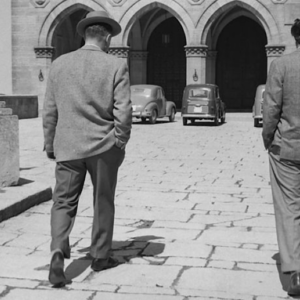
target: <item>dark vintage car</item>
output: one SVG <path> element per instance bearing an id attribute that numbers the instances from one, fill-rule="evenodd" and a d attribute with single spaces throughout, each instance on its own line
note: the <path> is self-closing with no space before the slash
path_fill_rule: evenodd
<path id="1" fill-rule="evenodd" d="M 263 118 L 263 102 L 265 90 L 265 84 L 264 84 L 257 86 L 256 92 L 252 113 L 254 121 L 254 127 L 258 127 L 262 124 Z"/>
<path id="2" fill-rule="evenodd" d="M 186 86 L 184 90 L 182 102 L 182 115 L 183 125 L 187 125 L 189 119 L 192 123 L 196 120 L 210 120 L 214 121 L 215 125 L 225 122 L 225 114 L 226 114 L 224 102 L 220 98 L 218 86 L 213 84 L 192 84 Z"/>
<path id="3" fill-rule="evenodd" d="M 162 87 L 155 85 L 143 84 L 138 85 L 131 85 L 131 96 L 133 112 L 132 111 L 132 116 L 141 119 L 144 123 L 148 119 L 150 124 L 155 124 L 158 117 L 159 118 L 168 117 L 170 122 L 173 122 L 175 119 L 176 110 L 176 106 L 174 102 L 166 100 L 163 89 Z"/>

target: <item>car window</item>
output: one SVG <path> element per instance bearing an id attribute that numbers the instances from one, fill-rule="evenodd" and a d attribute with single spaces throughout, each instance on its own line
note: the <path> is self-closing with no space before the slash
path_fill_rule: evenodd
<path id="1" fill-rule="evenodd" d="M 157 92 L 157 96 L 158 98 L 162 98 L 162 96 L 161 89 L 158 89 Z"/>
<path id="2" fill-rule="evenodd" d="M 262 99 L 264 99 L 265 94 L 265 90 L 263 90 L 262 93 Z"/>
<path id="3" fill-rule="evenodd" d="M 191 89 L 189 93 L 189 97 L 194 98 L 208 98 L 209 94 L 209 90 L 204 88 L 193 88 L 195 89 Z"/>
<path id="4" fill-rule="evenodd" d="M 131 93 L 137 95 L 141 95 L 146 97 L 150 97 L 151 95 L 151 89 L 149 88 L 144 88 L 131 86 Z"/>

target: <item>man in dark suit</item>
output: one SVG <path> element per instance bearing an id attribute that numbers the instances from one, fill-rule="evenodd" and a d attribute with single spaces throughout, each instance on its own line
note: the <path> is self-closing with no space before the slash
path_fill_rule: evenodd
<path id="1" fill-rule="evenodd" d="M 53 285 L 64 286 L 67 282 L 64 272 L 64 258 L 70 258 L 69 236 L 74 223 L 77 210 L 79 197 L 83 189 L 86 173 L 90 174 L 94 190 L 94 213 L 90 254 L 93 258 L 91 268 L 95 271 L 99 271 L 116 266 L 119 262 L 111 256 L 111 250 L 114 220 L 114 200 L 118 169 L 124 158 L 126 144 L 130 137 L 132 118 L 132 108 L 130 98 L 130 89 L 128 69 L 126 62 L 121 59 L 107 53 L 110 43 L 111 37 L 120 33 L 121 26 L 104 11 L 93 11 L 77 24 L 77 32 L 85 38 L 85 45 L 78 50 L 59 57 L 52 64 L 49 75 L 44 103 L 43 118 L 45 149 L 49 158 L 56 159 L 56 184 L 53 195 L 53 206 L 51 212 L 51 246 L 52 256 L 50 265 L 49 280 Z"/>
<path id="2" fill-rule="evenodd" d="M 263 130 L 262 134 L 265 147 L 269 152 L 270 168 L 270 174 L 275 214 L 278 244 L 280 255 L 282 272 L 291 274 L 290 285 L 288 291 L 289 295 L 300 295 L 300 48 L 298 48 L 300 43 L 300 20 L 297 19 L 291 29 L 291 33 L 295 39 L 297 48 L 295 52 L 283 56 L 273 61 L 271 65 L 267 81 L 264 101 L 263 106 Z"/>

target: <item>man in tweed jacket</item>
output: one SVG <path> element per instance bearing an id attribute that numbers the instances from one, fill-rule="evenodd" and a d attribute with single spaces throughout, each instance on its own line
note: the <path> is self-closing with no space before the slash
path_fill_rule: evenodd
<path id="1" fill-rule="evenodd" d="M 273 61 L 271 65 L 266 86 L 265 98 L 263 105 L 263 130 L 262 134 L 265 147 L 269 152 L 271 184 L 274 204 L 278 242 L 281 261 L 281 269 L 282 273 L 291 273 L 290 284 L 288 291 L 289 295 L 300 295 L 300 48 L 294 52 L 281 57 Z M 297 47 L 300 45 L 300 21 L 298 18 L 292 27 L 291 32 L 295 39 Z"/>
<path id="2" fill-rule="evenodd" d="M 86 171 L 90 174 L 94 189 L 94 214 L 90 254 L 93 258 L 91 266 L 93 270 L 98 271 L 116 266 L 118 262 L 111 256 L 111 249 L 114 219 L 114 199 L 118 169 L 124 158 L 126 144 L 130 137 L 132 117 L 128 68 L 126 63 L 122 60 L 106 53 L 109 47 L 111 37 L 121 32 L 121 26 L 104 11 L 95 11 L 87 14 L 86 18 L 78 22 L 77 32 L 85 38 L 85 46 L 76 51 L 61 56 L 54 61 L 50 70 L 43 110 L 43 122 L 45 145 L 45 149 L 49 158 L 56 158 L 56 184 L 53 195 L 53 206 L 51 212 L 51 233 L 52 237 L 51 246 L 52 255 L 49 276 L 49 280 L 53 285 L 62 286 L 68 283 L 64 273 L 64 258 L 70 258 L 69 235 L 74 224 L 79 198 L 85 181 Z"/>

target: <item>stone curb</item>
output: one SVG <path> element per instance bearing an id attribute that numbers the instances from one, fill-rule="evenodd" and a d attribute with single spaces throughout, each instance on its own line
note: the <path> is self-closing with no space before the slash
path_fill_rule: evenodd
<path id="1" fill-rule="evenodd" d="M 52 188 L 48 187 L 43 184 L 35 182 L 31 182 L 20 186 L 14 186 L 2 188 L 0 190 L 0 222 L 4 221 L 21 213 L 34 206 L 52 199 Z"/>

